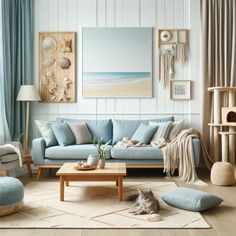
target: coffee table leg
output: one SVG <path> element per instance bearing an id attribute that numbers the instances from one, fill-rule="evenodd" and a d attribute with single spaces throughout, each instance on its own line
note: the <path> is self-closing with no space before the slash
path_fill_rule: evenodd
<path id="1" fill-rule="evenodd" d="M 123 193 L 123 178 L 124 177 L 120 176 L 118 178 L 118 200 L 121 201 L 122 201 Z"/>
<path id="2" fill-rule="evenodd" d="M 64 180 L 63 176 L 60 176 L 60 201 L 64 201 Z"/>

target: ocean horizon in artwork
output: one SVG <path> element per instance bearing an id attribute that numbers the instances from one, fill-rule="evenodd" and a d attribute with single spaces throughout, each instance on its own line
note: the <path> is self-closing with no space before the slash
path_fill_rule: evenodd
<path id="1" fill-rule="evenodd" d="M 82 77 L 83 81 L 82 88 L 83 97 L 88 98 L 93 98 L 102 97 L 106 98 L 125 97 L 152 97 L 152 28 L 84 28 L 83 30 L 82 67 Z"/>
<path id="2" fill-rule="evenodd" d="M 83 72 L 83 81 L 85 84 L 92 85 L 116 84 L 120 84 L 125 83 L 125 84 L 130 83 L 135 83 L 147 80 L 150 80 L 151 76 L 151 73 L 149 72 Z"/>

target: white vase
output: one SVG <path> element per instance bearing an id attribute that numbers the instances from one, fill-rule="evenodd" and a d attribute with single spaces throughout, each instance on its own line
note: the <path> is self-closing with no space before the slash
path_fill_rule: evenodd
<path id="1" fill-rule="evenodd" d="M 87 159 L 87 163 L 92 166 L 96 166 L 97 167 L 99 161 L 97 155 L 95 154 L 90 154 Z"/>
<path id="2" fill-rule="evenodd" d="M 106 165 L 105 160 L 103 157 L 101 160 L 100 158 L 98 164 L 100 169 L 104 169 L 105 167 L 105 163 Z"/>

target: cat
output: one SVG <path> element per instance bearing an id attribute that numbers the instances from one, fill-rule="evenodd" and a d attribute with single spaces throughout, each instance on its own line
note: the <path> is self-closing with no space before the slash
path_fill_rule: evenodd
<path id="1" fill-rule="evenodd" d="M 129 210 L 129 213 L 133 213 L 134 215 L 151 214 L 157 214 L 158 211 L 160 211 L 160 204 L 158 200 L 155 196 L 151 190 L 141 190 L 139 189 L 137 190 L 139 194 L 133 195 L 129 197 L 128 198 L 127 200 L 131 201 L 135 199 L 136 199 L 134 203 Z"/>

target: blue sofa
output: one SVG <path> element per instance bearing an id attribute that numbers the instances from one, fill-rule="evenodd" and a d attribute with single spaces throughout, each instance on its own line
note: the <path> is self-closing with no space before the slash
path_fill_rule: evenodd
<path id="1" fill-rule="evenodd" d="M 124 162 L 127 164 L 127 168 L 149 168 L 147 167 L 159 168 L 163 167 L 163 157 L 162 150 L 154 147 L 132 147 L 126 148 L 116 143 L 124 137 L 132 137 L 135 131 L 141 123 L 148 124 L 149 120 L 86 120 L 64 119 L 59 119 L 57 121 L 75 123 L 86 122 L 87 125 L 91 133 L 98 138 L 103 137 L 106 142 L 112 139 L 111 145 L 108 146 L 108 150 L 106 158 L 108 162 Z M 89 154 L 98 154 L 93 144 L 74 145 L 66 146 L 55 146 L 47 147 L 43 138 L 35 138 L 32 143 L 32 156 L 34 165 L 40 169 L 43 168 L 57 168 L 66 162 L 76 162 L 80 160 L 86 160 Z M 200 144 L 198 139 L 193 139 L 193 144 L 195 163 L 198 167 L 200 160 Z M 167 117 L 169 118 L 151 120 L 160 122 L 174 120 L 174 117 Z"/>

